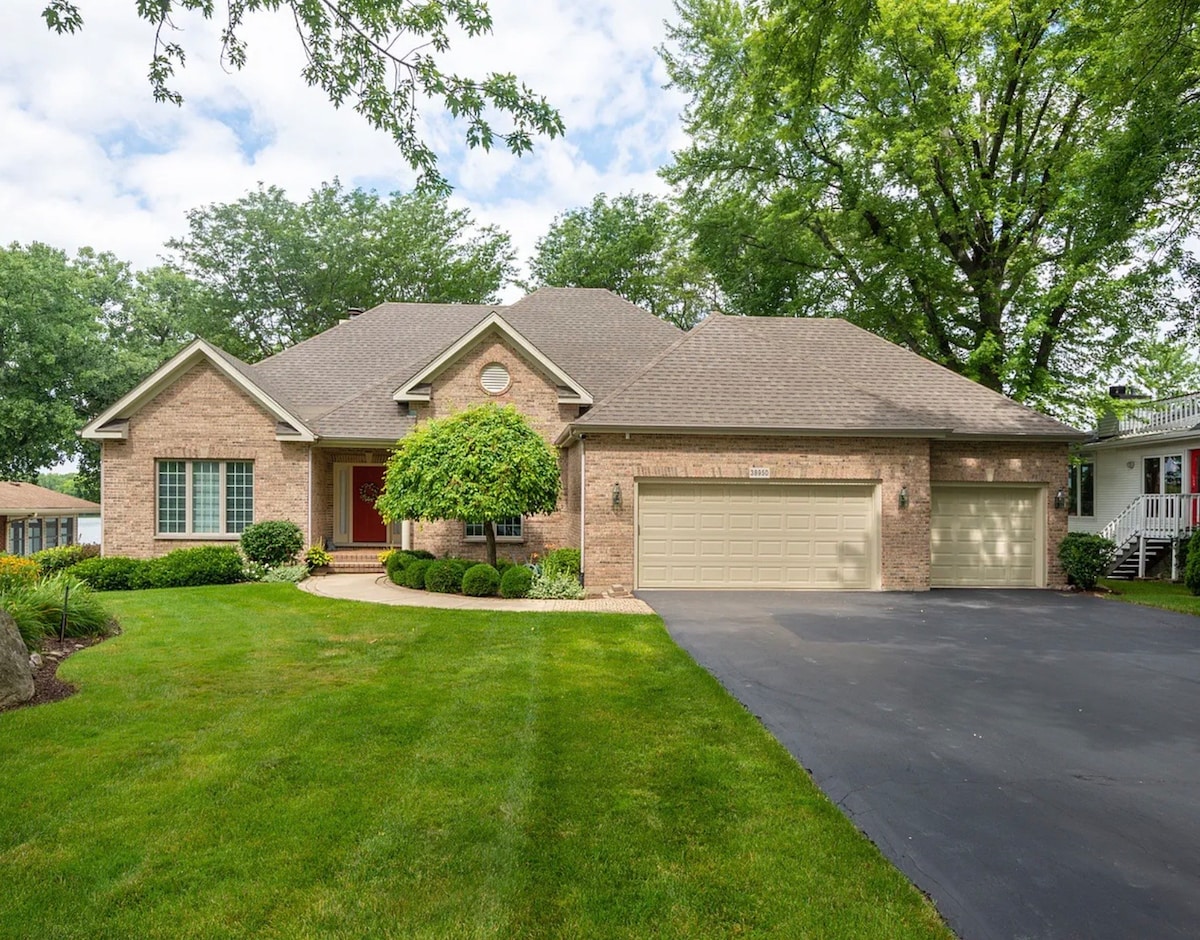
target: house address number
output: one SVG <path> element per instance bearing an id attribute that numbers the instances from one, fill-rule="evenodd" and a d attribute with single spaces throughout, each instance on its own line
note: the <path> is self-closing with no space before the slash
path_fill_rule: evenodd
<path id="1" fill-rule="evenodd" d="M 749 472 L 749 477 L 752 479 L 770 479 L 770 467 L 750 467 Z"/>

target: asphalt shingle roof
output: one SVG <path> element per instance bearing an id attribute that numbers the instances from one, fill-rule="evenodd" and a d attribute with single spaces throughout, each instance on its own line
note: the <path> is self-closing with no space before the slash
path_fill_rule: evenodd
<path id="1" fill-rule="evenodd" d="M 765 430 L 955 434 L 1079 438 L 1079 432 L 840 319 L 749 318 L 713 315 L 649 364 L 621 388 L 596 405 L 576 423 L 582 431 L 589 427 L 706 428 Z"/>
<path id="2" fill-rule="evenodd" d="M 0 515 L 14 515 L 32 512 L 99 512 L 101 508 L 99 504 L 25 482 L 0 481 Z"/>

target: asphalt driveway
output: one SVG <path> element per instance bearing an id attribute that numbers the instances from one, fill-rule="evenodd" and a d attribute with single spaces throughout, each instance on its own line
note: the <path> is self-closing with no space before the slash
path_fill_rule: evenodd
<path id="1" fill-rule="evenodd" d="M 638 592 L 663 616 L 673 637 L 763 721 L 849 817 L 921 888 L 932 896 L 952 927 L 967 940 L 1033 938 L 1159 938 L 1200 936 L 1200 619 L 1111 601 L 1039 591 L 940 591 L 927 594 L 829 593 Z"/>

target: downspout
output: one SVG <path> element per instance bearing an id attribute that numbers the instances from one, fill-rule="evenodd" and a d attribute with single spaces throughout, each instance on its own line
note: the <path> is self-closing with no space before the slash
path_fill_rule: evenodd
<path id="1" fill-rule="evenodd" d="M 586 464 L 585 435 L 580 435 L 580 462 L 581 466 L 580 493 L 580 576 L 581 583 L 586 584 L 586 574 L 585 536 L 586 528 L 585 524 L 586 518 Z"/>
<path id="2" fill-rule="evenodd" d="M 313 545 L 312 528 L 313 520 L 312 503 L 313 463 L 313 446 L 310 444 L 308 452 L 308 461 L 307 474 L 308 478 L 307 487 L 307 545 Z"/>

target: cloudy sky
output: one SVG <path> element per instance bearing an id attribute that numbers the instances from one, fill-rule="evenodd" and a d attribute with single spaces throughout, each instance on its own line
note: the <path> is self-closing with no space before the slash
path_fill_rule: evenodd
<path id="1" fill-rule="evenodd" d="M 42 241 L 71 252 L 84 245 L 111 251 L 141 267 L 157 262 L 165 239 L 184 233 L 188 208 L 237 199 L 259 182 L 282 186 L 296 199 L 335 175 L 348 185 L 388 192 L 411 187 L 414 176 L 384 133 L 373 130 L 351 110 L 336 111 L 320 91 L 308 88 L 299 76 L 304 56 L 288 15 L 263 13 L 249 17 L 243 31 L 250 61 L 242 71 L 229 73 L 220 64 L 217 31 L 210 23 L 188 15 L 175 21 L 189 59 L 174 83 L 186 100 L 182 108 L 154 102 L 146 76 L 153 43 L 152 27 L 136 17 L 134 0 L 79 0 L 85 28 L 71 37 L 50 34 L 40 16 L 43 0 L 20 0 L 0 6 L 0 243 Z M 457 43 L 447 64 L 460 72 L 513 71 L 560 110 L 568 129 L 565 139 L 535 142 L 535 152 L 518 159 L 505 152 L 467 151 L 444 116 L 428 112 L 424 128 L 455 191 L 452 201 L 512 233 L 523 260 L 556 213 L 590 201 L 597 192 L 663 191 L 655 172 L 681 144 L 679 94 L 664 89 L 665 75 L 655 50 L 674 11 L 668 0 L 490 0 L 495 29 L 491 35 Z"/>

